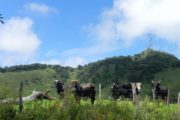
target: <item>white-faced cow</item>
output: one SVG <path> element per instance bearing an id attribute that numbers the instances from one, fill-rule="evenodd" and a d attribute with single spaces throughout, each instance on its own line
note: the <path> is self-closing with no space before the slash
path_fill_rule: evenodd
<path id="1" fill-rule="evenodd" d="M 59 95 L 63 97 L 64 95 L 63 96 L 64 88 L 64 83 L 61 81 L 57 80 L 53 81 L 55 82 L 55 86 L 58 94 Z"/>
<path id="2" fill-rule="evenodd" d="M 123 97 L 132 99 L 133 98 L 133 94 L 139 95 L 139 92 L 141 88 L 141 83 L 132 83 L 124 84 L 118 83 L 114 83 L 112 87 L 111 86 L 112 90 L 112 95 L 113 99 L 117 100 L 120 96 L 124 96 Z"/>
<path id="3" fill-rule="evenodd" d="M 165 86 L 160 86 L 160 82 L 162 81 L 154 82 L 156 81 L 152 81 L 151 88 L 152 86 L 153 99 L 161 99 L 165 101 L 169 100 L 168 99 L 168 90 L 169 92 L 168 88 L 164 87 Z"/>
<path id="4" fill-rule="evenodd" d="M 94 85 L 90 83 L 84 84 L 83 85 L 78 82 L 78 81 L 75 80 L 71 82 L 72 90 L 74 94 L 77 101 L 80 102 L 82 96 L 83 97 L 87 97 L 91 99 L 91 103 L 94 104 L 96 92 L 95 90 L 95 86 Z"/>

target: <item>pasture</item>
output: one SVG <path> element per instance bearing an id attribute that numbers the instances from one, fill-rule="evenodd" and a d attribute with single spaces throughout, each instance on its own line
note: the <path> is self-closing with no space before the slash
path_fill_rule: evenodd
<path id="1" fill-rule="evenodd" d="M 73 97 L 74 96 L 68 96 L 63 99 L 64 100 L 51 101 L 45 100 L 41 101 L 37 101 L 25 102 L 24 104 L 24 108 L 22 114 L 18 113 L 18 105 L 12 104 L 1 104 L 0 107 L 0 119 L 3 120 L 179 120 L 180 118 L 180 105 L 173 104 L 167 105 L 163 104 L 165 103 L 160 103 L 159 105 L 155 102 L 149 101 L 151 100 L 147 97 L 136 105 L 134 105 L 131 101 L 127 100 L 118 101 L 108 100 L 102 99 L 104 100 L 96 100 L 94 105 L 91 105 L 91 104 L 90 100 L 82 100 L 80 104 L 77 103 Z"/>
<path id="2" fill-rule="evenodd" d="M 166 105 L 162 103 L 158 106 L 156 102 L 152 102 L 152 98 L 148 98 L 144 97 L 147 96 L 152 97 L 151 88 L 151 80 L 142 80 L 142 90 L 140 96 L 142 97 L 137 105 L 132 104 L 132 102 L 127 100 L 118 101 L 108 100 L 108 97 L 111 96 L 111 87 L 115 76 L 122 76 L 118 73 L 123 73 L 119 72 L 116 74 L 112 72 L 105 74 L 103 73 L 107 73 L 106 68 L 98 69 L 95 68 L 102 68 L 96 66 L 91 72 L 99 69 L 98 74 L 88 73 L 88 70 L 83 72 L 87 74 L 80 74 L 79 72 L 90 68 L 79 69 L 75 69 L 71 70 L 67 69 L 67 72 L 60 69 L 56 70 L 51 68 L 41 69 L 35 69 L 27 71 L 20 70 L 18 71 L 8 71 L 0 74 L 0 100 L 13 97 L 17 98 L 18 94 L 19 84 L 22 80 L 24 82 L 23 97 L 31 94 L 34 89 L 38 91 L 44 91 L 47 89 L 51 90 L 50 95 L 58 98 L 54 84 L 54 79 L 62 80 L 66 83 L 74 79 L 79 79 L 81 83 L 86 83 L 87 81 L 96 80 L 95 82 L 97 93 L 96 98 L 98 98 L 98 84 L 102 82 L 102 95 L 101 100 L 96 100 L 94 105 L 91 105 L 90 100 L 82 100 L 79 105 L 72 96 L 67 96 L 67 98 L 63 100 L 53 101 L 46 101 L 48 100 L 39 101 L 25 102 L 23 103 L 24 107 L 23 112 L 20 114 L 18 111 L 18 104 L 0 104 L 0 120 L 180 120 L 180 105 L 174 104 Z M 154 77 L 154 80 L 162 79 L 162 85 L 167 86 L 170 90 L 170 103 L 177 103 L 177 94 L 180 90 L 179 85 L 180 68 L 169 68 L 162 71 L 153 73 Z M 125 76 L 121 78 L 119 82 L 126 83 L 129 81 L 126 77 L 129 74 L 124 73 Z M 116 70 L 112 68 L 108 67 L 107 68 L 110 71 Z M 117 67 L 117 71 L 120 69 L 125 70 L 121 67 Z M 83 80 L 82 75 L 87 79 Z M 98 76 L 91 77 L 96 74 Z M 77 76 L 81 75 L 81 77 Z"/>

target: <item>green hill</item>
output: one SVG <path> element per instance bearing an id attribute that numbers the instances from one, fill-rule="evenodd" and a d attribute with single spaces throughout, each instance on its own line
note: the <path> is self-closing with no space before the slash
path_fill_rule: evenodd
<path id="1" fill-rule="evenodd" d="M 88 64 L 84 66 L 79 66 L 76 68 L 67 67 L 63 67 L 58 65 L 54 65 L 38 64 L 39 63 L 28 65 L 22 65 L 14 66 L 10 67 L 0 68 L 0 88 L 8 88 L 13 94 L 15 90 L 16 92 L 20 82 L 20 81 L 24 81 L 24 95 L 30 94 L 33 89 L 40 90 L 50 89 L 53 92 L 50 94 L 56 95 L 54 86 L 53 81 L 55 79 L 66 81 L 74 79 L 78 79 L 82 82 L 93 82 L 97 87 L 100 82 L 102 85 L 103 93 L 103 97 L 106 98 L 110 95 L 110 88 L 113 82 L 119 82 L 123 83 L 130 82 L 135 82 L 139 81 L 143 83 L 142 95 L 151 94 L 150 85 L 151 80 L 161 80 L 163 85 L 165 85 L 169 87 L 171 91 L 171 96 L 174 98 L 180 90 L 180 82 L 179 78 L 180 74 L 180 61 L 174 56 L 170 54 L 164 52 L 158 51 L 151 49 L 147 49 L 141 53 L 133 56 L 121 56 L 109 58 Z"/>
<path id="2" fill-rule="evenodd" d="M 119 82 L 126 81 L 133 82 L 137 81 L 141 81 L 143 82 L 148 81 L 153 79 L 155 73 L 161 72 L 162 71 L 168 68 L 174 68 L 178 67 L 179 61 L 177 58 L 172 55 L 162 52 L 156 51 L 151 49 L 147 49 L 147 50 L 142 52 L 142 53 L 132 56 L 123 56 L 108 58 L 107 59 L 88 64 L 88 65 L 78 67 L 77 69 L 79 70 L 78 73 L 77 78 L 81 80 L 82 81 L 90 81 L 94 83 L 101 83 L 106 86 L 108 84 L 114 82 L 121 81 Z"/>
<path id="3" fill-rule="evenodd" d="M 162 79 L 162 84 L 168 85 L 166 84 L 172 84 L 171 80 L 170 78 L 174 76 L 174 74 L 178 74 L 179 73 L 174 73 L 177 68 L 178 70 L 180 61 L 174 56 L 170 54 L 164 52 L 158 51 L 156 51 L 152 49 L 147 49 L 141 53 L 133 56 L 123 56 L 108 58 L 107 59 L 88 64 L 82 67 L 78 67 L 79 72 L 78 73 L 77 78 L 81 80 L 80 81 L 84 82 L 84 81 L 88 82 L 92 82 L 96 84 L 97 84 L 101 83 L 104 90 L 104 94 L 106 94 L 110 93 L 110 84 L 111 86 L 113 82 L 119 82 L 123 83 L 130 82 L 139 82 L 139 81 L 143 83 L 143 86 L 142 95 L 149 94 L 151 94 L 150 86 L 151 80 L 159 80 L 159 78 L 169 79 L 170 80 L 168 82 L 164 83 Z M 171 69 L 171 73 L 168 72 L 169 74 L 168 78 L 162 74 L 160 74 L 166 72 L 170 69 Z M 176 89 L 176 92 L 179 90 L 180 92 L 180 88 L 177 87 L 177 85 L 173 84 L 171 88 Z M 179 83 L 178 77 L 174 77 L 177 79 L 173 79 L 175 83 Z M 173 92 L 174 97 L 178 93 Z M 107 97 L 107 94 L 103 96 Z M 108 87 L 109 89 L 106 88 Z"/>
<path id="4" fill-rule="evenodd" d="M 54 81 L 55 79 L 59 79 L 63 81 L 70 79 L 70 75 L 69 75 L 73 69 L 73 68 L 58 66 L 60 65 L 51 65 L 39 64 L 35 63 L 37 64 L 25 65 L 21 65 L 9 67 L 1 68 L 0 79 L 0 99 L 7 96 L 7 97 L 17 95 L 18 90 L 20 82 L 23 81 L 24 83 L 24 87 L 23 91 L 24 95 L 29 95 L 34 90 L 39 90 L 46 91 L 44 90 L 49 89 L 51 90 L 51 94 L 56 95 L 54 85 Z M 8 91 L 8 95 L 5 96 L 5 92 L 6 94 Z"/>

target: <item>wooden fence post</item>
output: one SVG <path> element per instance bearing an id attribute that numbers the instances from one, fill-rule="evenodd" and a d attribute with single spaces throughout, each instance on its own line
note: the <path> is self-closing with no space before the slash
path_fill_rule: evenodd
<path id="1" fill-rule="evenodd" d="M 153 99 L 154 102 L 156 98 L 155 92 L 155 89 L 152 89 Z"/>
<path id="2" fill-rule="evenodd" d="M 180 104 L 180 91 L 178 94 L 178 104 Z"/>
<path id="3" fill-rule="evenodd" d="M 130 84 L 132 85 L 133 97 L 133 103 L 136 104 L 136 102 L 137 98 L 135 97 L 137 97 L 136 94 L 136 88 L 135 83 Z"/>
<path id="4" fill-rule="evenodd" d="M 99 100 L 101 100 L 101 82 L 99 85 Z"/>
<path id="5" fill-rule="evenodd" d="M 23 103 L 22 98 L 23 86 L 23 82 L 21 81 L 19 89 L 19 113 L 22 113 L 23 109 Z"/>
<path id="6" fill-rule="evenodd" d="M 167 101 L 167 105 L 169 105 L 170 97 L 170 90 L 168 88 L 168 92 Z"/>

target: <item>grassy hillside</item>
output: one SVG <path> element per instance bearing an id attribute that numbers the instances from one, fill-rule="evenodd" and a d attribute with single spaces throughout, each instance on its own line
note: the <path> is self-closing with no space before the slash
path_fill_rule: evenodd
<path id="1" fill-rule="evenodd" d="M 95 84 L 97 89 L 100 82 L 102 85 L 102 95 L 104 98 L 108 98 L 108 96 L 111 96 L 111 86 L 113 82 L 119 82 L 123 83 L 132 82 L 143 82 L 142 96 L 151 95 L 151 91 L 150 86 L 151 80 L 161 80 L 163 85 L 169 87 L 171 91 L 172 99 L 176 99 L 173 97 L 177 96 L 177 92 L 180 91 L 180 79 L 179 81 L 180 75 L 180 61 L 174 56 L 170 54 L 164 52 L 156 51 L 151 49 L 147 49 L 141 53 L 133 56 L 123 56 L 108 58 L 96 62 L 90 63 L 84 66 L 79 66 L 75 69 L 70 67 L 64 67 L 57 65 L 36 64 L 28 65 L 23 65 L 1 68 L 0 69 L 0 90 L 1 88 L 0 97 L 4 95 L 2 91 L 11 91 L 9 92 L 12 96 L 16 92 L 19 86 L 20 81 L 24 81 L 24 95 L 30 94 L 34 89 L 39 90 L 43 90 L 50 89 L 52 95 L 56 95 L 54 84 L 53 80 L 57 79 L 61 80 L 65 82 L 69 80 L 77 79 L 83 82 L 91 82 Z"/>
<path id="2" fill-rule="evenodd" d="M 1 73 L 0 76 L 0 87 L 1 89 L 6 88 L 12 96 L 12 94 L 17 94 L 17 93 L 19 86 L 20 82 L 23 81 L 24 83 L 24 95 L 29 95 L 34 90 L 43 90 L 49 89 L 51 90 L 51 94 L 53 94 L 55 93 L 54 82 L 55 79 L 61 79 L 57 74 L 55 70 L 49 68 L 42 70 L 40 70 L 25 71 L 17 72 L 11 72 Z"/>
<path id="3" fill-rule="evenodd" d="M 155 74 L 154 75 L 153 79 L 151 79 L 157 81 L 161 80 L 161 85 L 163 86 L 167 86 L 165 87 L 169 88 L 170 92 L 170 96 L 171 102 L 177 102 L 177 96 L 180 91 L 180 68 L 171 68 L 167 69 L 161 72 L 159 72 Z M 151 85 L 151 81 L 145 81 L 143 82 L 142 80 L 142 87 L 141 94 L 144 98 L 145 95 L 151 96 L 152 98 Z M 111 90 L 110 92 L 112 84 L 111 85 L 107 85 L 104 89 L 103 87 L 103 93 L 102 97 L 107 98 L 111 95 Z M 121 82 L 125 82 L 127 81 L 123 81 Z"/>
<path id="4" fill-rule="evenodd" d="M 160 80 L 162 81 L 162 85 L 166 86 L 170 89 L 170 93 L 171 99 L 177 99 L 178 92 L 180 92 L 180 68 L 170 68 L 172 69 L 168 69 L 162 72 L 155 74 L 155 78 L 156 80 Z"/>

